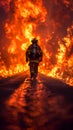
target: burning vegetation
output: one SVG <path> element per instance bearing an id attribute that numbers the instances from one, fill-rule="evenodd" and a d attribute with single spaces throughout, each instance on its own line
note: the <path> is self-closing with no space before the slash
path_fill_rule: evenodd
<path id="1" fill-rule="evenodd" d="M 44 73 L 45 75 L 54 77 L 60 79 L 69 84 L 73 86 L 73 4 L 72 0 L 46 0 L 9 0 L 3 1 L 5 0 L 0 0 L 0 77 L 6 77 L 14 75 L 14 74 L 28 70 L 28 64 L 27 66 L 26 61 L 25 54 L 26 50 L 31 43 L 31 38 L 35 37 L 39 40 L 39 44 L 41 47 L 43 51 L 43 63 L 42 61 L 39 67 L 39 71 L 40 73 Z"/>

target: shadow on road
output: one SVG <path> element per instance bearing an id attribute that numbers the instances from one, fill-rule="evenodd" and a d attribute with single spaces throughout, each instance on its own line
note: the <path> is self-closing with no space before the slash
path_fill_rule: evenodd
<path id="1" fill-rule="evenodd" d="M 60 94 L 64 96 L 67 100 L 67 102 L 71 103 L 72 102 L 73 104 L 73 86 L 71 86 L 65 83 L 60 80 L 49 77 L 45 76 L 44 78 L 44 75 L 41 75 L 41 80 L 43 80 L 44 87 L 45 85 L 47 90 L 49 89 L 52 93 L 53 93 L 57 95 L 57 94 L 61 95 Z"/>
<path id="2" fill-rule="evenodd" d="M 24 74 L 23 72 L 23 74 L 14 76 L 12 77 L 7 78 L 0 80 L 0 104 L 4 102 L 6 99 L 7 101 L 7 99 L 15 90 L 16 89 L 23 83 L 26 77 Z"/>
<path id="3" fill-rule="evenodd" d="M 67 85 L 59 80 L 48 77 L 45 76 L 40 74 L 37 81 L 31 82 L 30 80 L 26 82 L 24 80 L 23 75 L 22 78 L 16 78 L 16 82 L 14 79 L 14 77 L 9 83 L 8 81 L 7 87 L 3 86 L 2 85 L 3 89 L 0 88 L 1 91 L 0 92 L 1 105 L 0 110 L 0 123 L 1 121 L 0 129 L 3 130 L 39 130 L 69 130 L 73 129 L 73 89 L 71 86 Z M 8 90 L 4 89 L 4 87 L 10 88 L 11 89 L 12 87 L 12 90 Z"/>

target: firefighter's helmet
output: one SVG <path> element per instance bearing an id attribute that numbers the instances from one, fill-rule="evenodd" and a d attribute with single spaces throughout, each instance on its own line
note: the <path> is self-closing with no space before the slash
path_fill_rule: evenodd
<path id="1" fill-rule="evenodd" d="M 33 43 L 37 43 L 39 41 L 35 38 L 34 38 L 30 41 Z"/>

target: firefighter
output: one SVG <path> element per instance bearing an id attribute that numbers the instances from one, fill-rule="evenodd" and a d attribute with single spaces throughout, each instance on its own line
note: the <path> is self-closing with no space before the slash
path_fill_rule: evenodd
<path id="1" fill-rule="evenodd" d="M 26 51 L 26 62 L 29 62 L 30 70 L 31 77 L 32 79 L 34 73 L 36 78 L 38 71 L 38 66 L 41 61 L 42 61 L 42 57 L 43 55 L 42 51 L 40 47 L 37 43 L 38 43 L 38 40 L 35 38 L 33 38 L 31 42 L 33 43 L 28 47 L 28 49 Z M 33 67 L 34 67 L 34 68 L 33 69 Z"/>

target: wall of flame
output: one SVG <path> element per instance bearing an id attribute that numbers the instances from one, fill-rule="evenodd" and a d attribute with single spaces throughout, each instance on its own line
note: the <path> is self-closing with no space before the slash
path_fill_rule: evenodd
<path id="1" fill-rule="evenodd" d="M 43 57 L 43 62 L 41 62 L 39 68 L 39 72 L 43 73 L 48 76 L 52 76 L 53 77 L 58 78 L 73 86 L 73 4 L 72 0 L 46 0 L 5 0 L 0 0 L 0 77 L 6 77 L 14 75 L 14 74 L 28 70 L 28 65 L 26 62 L 25 54 L 27 47 L 31 44 L 31 40 L 34 36 L 35 37 L 39 40 L 39 43 L 38 43 L 41 47 L 43 51 L 44 56 Z"/>

